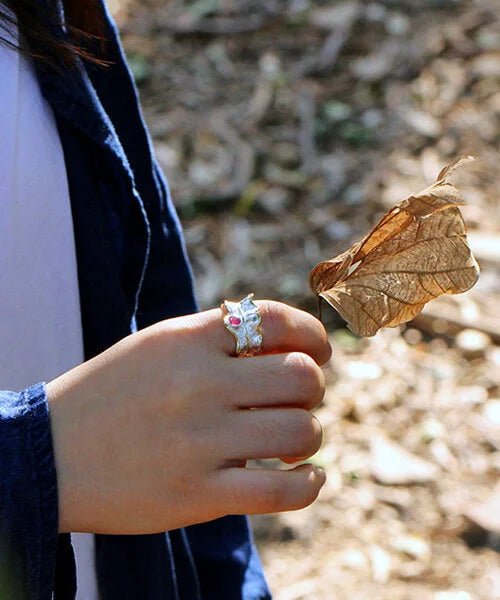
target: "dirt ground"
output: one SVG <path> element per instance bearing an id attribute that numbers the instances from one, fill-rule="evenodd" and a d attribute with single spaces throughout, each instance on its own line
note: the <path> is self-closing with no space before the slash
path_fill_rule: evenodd
<path id="1" fill-rule="evenodd" d="M 308 288 L 308 272 L 318 262 L 336 255 L 365 233 L 392 205 L 433 182 L 443 164 L 463 153 L 477 158 L 452 178 L 468 202 L 462 211 L 470 232 L 470 241 L 482 270 L 479 283 L 468 293 L 432 302 L 414 322 L 367 339 L 357 339 L 331 311 L 326 315 L 335 355 L 325 370 L 329 388 L 318 415 L 324 427 L 324 446 L 312 460 L 325 467 L 329 479 L 317 502 L 304 511 L 254 518 L 256 538 L 276 600 L 492 600 L 500 598 L 500 244 L 499 160 L 500 76 L 500 5 L 498 0 L 387 0 L 378 2 L 290 0 L 113 1 L 112 5 L 122 28 L 124 44 L 137 81 L 158 156 L 167 176 L 184 226 L 202 309 L 253 291 L 258 298 L 276 298 L 314 312 L 316 302 Z"/>

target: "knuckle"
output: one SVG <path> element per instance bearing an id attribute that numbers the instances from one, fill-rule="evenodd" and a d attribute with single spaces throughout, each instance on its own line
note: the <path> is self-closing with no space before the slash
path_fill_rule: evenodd
<path id="1" fill-rule="evenodd" d="M 297 510 L 302 509 L 308 506 L 313 502 L 315 498 L 310 496 L 312 494 L 302 492 L 301 494 L 296 496 L 290 504 L 288 508 L 290 510 Z"/>
<path id="2" fill-rule="evenodd" d="M 313 415 L 311 415 L 312 419 L 312 423 L 311 423 L 314 434 L 314 438 L 312 446 L 313 453 L 317 452 L 320 448 L 322 444 L 323 440 L 323 429 L 321 424 L 317 418 Z"/>
<path id="3" fill-rule="evenodd" d="M 321 359 L 320 364 L 322 366 L 328 363 L 331 359 L 333 354 L 333 350 L 325 331 L 325 337 L 323 343 L 323 349 L 324 353 Z"/>
<path id="4" fill-rule="evenodd" d="M 307 488 L 304 489 L 304 494 L 298 497 L 294 507 L 294 509 L 299 509 L 307 507 L 315 501 L 319 495 L 320 489 L 318 486 L 309 484 Z"/>
<path id="5" fill-rule="evenodd" d="M 315 319 L 315 333 L 318 363 L 322 365 L 326 364 L 330 360 L 332 356 L 332 348 L 328 338 L 328 335 L 324 327 L 320 322 Z"/>
<path id="6" fill-rule="evenodd" d="M 298 409 L 295 417 L 296 421 L 293 434 L 297 445 L 298 455 L 303 456 L 310 456 L 316 452 L 321 446 L 323 434 L 321 425 L 315 416 L 310 414 L 308 411 Z"/>
<path id="7" fill-rule="evenodd" d="M 266 300 L 261 304 L 262 321 L 263 325 L 266 329 L 266 334 L 280 339 L 284 336 L 284 332 L 290 327 L 290 320 L 288 312 L 288 308 L 285 304 L 271 300 Z"/>
<path id="8" fill-rule="evenodd" d="M 320 321 L 311 315 L 308 315 L 311 319 L 309 328 L 310 332 L 310 337 L 316 349 L 316 356 L 319 364 L 322 365 L 326 364 L 330 359 L 332 355 L 332 348 L 328 338 L 328 335 L 326 329 Z"/>
<path id="9" fill-rule="evenodd" d="M 324 375 L 320 368 L 310 356 L 306 354 L 297 352 L 289 355 L 290 366 L 292 370 L 297 393 L 302 398 L 307 399 L 313 407 L 320 402 L 324 395 L 325 389 L 325 380 Z"/>

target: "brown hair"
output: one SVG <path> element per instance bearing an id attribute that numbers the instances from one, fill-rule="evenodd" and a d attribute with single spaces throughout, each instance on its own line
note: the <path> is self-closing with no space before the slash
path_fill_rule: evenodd
<path id="1" fill-rule="evenodd" d="M 56 0 L 48 0 L 42 4 L 39 0 L 0 0 L 0 41 L 12 47 L 6 33 L 17 25 L 21 34 L 18 50 L 36 60 L 42 61 L 49 66 L 57 69 L 74 65 L 77 56 L 84 60 L 103 65 L 110 64 L 98 56 L 104 45 L 104 29 L 102 15 L 98 0 L 62 0 L 63 11 L 60 10 L 61 6 Z M 61 27 L 64 22 L 68 36 L 61 37 L 54 34 L 54 30 Z"/>

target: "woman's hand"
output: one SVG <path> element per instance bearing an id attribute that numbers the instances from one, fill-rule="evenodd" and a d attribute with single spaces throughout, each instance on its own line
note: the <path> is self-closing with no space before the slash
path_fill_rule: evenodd
<path id="1" fill-rule="evenodd" d="M 104 352 L 47 383 L 58 483 L 60 532 L 75 531 L 116 534 L 157 532 L 206 521 L 228 514 L 265 513 L 302 508 L 315 500 L 325 480 L 325 473 L 308 464 L 288 470 L 246 468 L 247 459 L 282 457 L 309 457 L 319 449 L 322 437 L 321 426 L 310 412 L 324 396 L 324 376 L 319 366 L 330 360 L 331 350 L 323 325 L 311 315 L 278 302 L 260 301 L 263 337 L 262 355 L 242 358 L 233 357 L 235 341 L 223 325 L 220 308 L 182 317 L 165 320 L 124 338 Z"/>

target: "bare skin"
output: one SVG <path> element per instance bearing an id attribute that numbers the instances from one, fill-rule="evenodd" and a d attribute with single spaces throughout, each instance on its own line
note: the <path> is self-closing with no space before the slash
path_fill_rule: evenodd
<path id="1" fill-rule="evenodd" d="M 278 302 L 260 301 L 264 342 L 262 354 L 255 357 L 235 358 L 233 338 L 222 324 L 220 308 L 160 322 L 125 338 L 97 356 L 47 383 L 59 492 L 59 530 L 117 534 L 153 533 L 207 521 L 228 514 L 258 514 L 303 508 L 315 500 L 325 480 L 324 472 L 309 464 L 285 470 L 248 468 L 245 463 L 249 459 L 283 457 L 289 462 L 314 455 L 322 442 L 322 427 L 310 411 L 322 401 L 325 385 L 321 366 L 329 360 L 332 351 L 322 324 L 309 314 Z"/>

